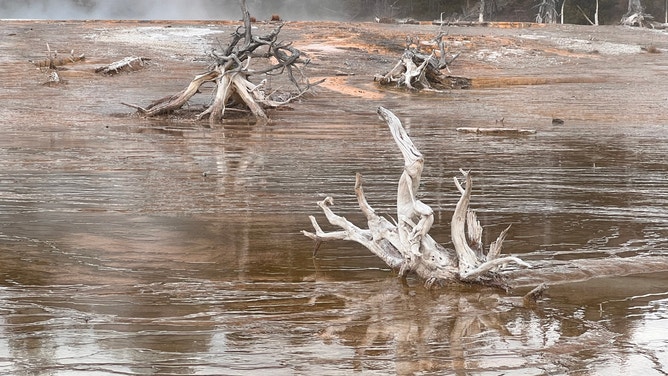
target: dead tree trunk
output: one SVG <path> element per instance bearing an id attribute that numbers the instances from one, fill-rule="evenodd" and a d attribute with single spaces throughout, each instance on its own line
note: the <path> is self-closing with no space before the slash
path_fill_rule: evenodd
<path id="1" fill-rule="evenodd" d="M 538 12 L 536 15 L 536 23 L 556 23 L 556 18 L 557 14 L 556 7 L 556 0 L 541 0 L 537 7 L 538 7 Z"/>
<path id="2" fill-rule="evenodd" d="M 623 25 L 631 26 L 648 27 L 653 27 L 653 16 L 644 12 L 644 8 L 642 5 L 640 0 L 629 0 L 627 13 L 623 16 L 620 22 Z"/>
<path id="3" fill-rule="evenodd" d="M 433 223 L 433 211 L 429 206 L 416 198 L 424 163 L 424 159 L 407 134 L 398 118 L 387 109 L 380 107 L 377 112 L 387 123 L 392 135 L 404 158 L 404 168 L 398 183 L 397 200 L 397 217 L 394 223 L 376 214 L 364 196 L 361 174 L 357 174 L 355 188 L 358 203 L 367 220 L 368 229 L 362 229 L 332 211 L 333 200 L 330 196 L 318 203 L 330 223 L 343 230 L 328 232 L 323 231 L 314 217 L 309 216 L 315 232 L 302 231 L 304 235 L 316 241 L 316 252 L 322 241 L 330 240 L 351 240 L 362 244 L 403 277 L 411 271 L 424 280 L 427 288 L 436 283 L 442 284 L 455 281 L 486 284 L 506 288 L 507 284 L 498 272 L 505 264 L 514 263 L 523 266 L 530 266 L 519 258 L 510 256 L 501 257 L 502 243 L 509 229 L 505 229 L 486 250 L 482 243 L 482 228 L 474 212 L 469 209 L 472 186 L 470 173 L 460 170 L 464 180 L 463 185 L 456 176 L 454 182 L 461 195 L 452 218 L 451 233 L 454 250 L 445 248 L 435 241 L 428 233 Z"/>
<path id="4" fill-rule="evenodd" d="M 245 0 L 240 0 L 244 24 L 233 33 L 231 43 L 221 52 L 212 49 L 210 56 L 214 61 L 206 72 L 196 76 L 185 89 L 174 95 L 157 100 L 146 107 L 123 103 L 138 110 L 143 116 L 152 117 L 172 112 L 181 108 L 196 94 L 204 83 L 213 82 L 215 85 L 213 101 L 195 118 L 200 119 L 209 116 L 210 123 L 214 124 L 226 117 L 226 109 L 233 107 L 252 114 L 258 122 L 265 123 L 268 119 L 265 110 L 284 105 L 300 97 L 323 80 L 311 84 L 302 69 L 309 63 L 309 59 L 302 59 L 301 52 L 289 43 L 277 42 L 278 35 L 284 24 L 279 25 L 267 35 L 257 37 L 252 35 L 250 15 L 246 8 Z M 256 85 L 250 81 L 250 76 L 275 75 L 286 72 L 290 82 L 295 85 L 296 91 L 285 93 L 274 92 L 266 94 L 265 79 Z M 260 57 L 274 61 L 269 67 L 257 70 L 250 69 L 251 57 Z M 265 52 L 259 53 L 258 51 L 265 48 Z"/>

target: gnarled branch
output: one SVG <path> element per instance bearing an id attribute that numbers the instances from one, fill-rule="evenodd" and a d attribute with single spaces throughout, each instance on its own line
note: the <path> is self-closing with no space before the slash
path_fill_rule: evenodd
<path id="1" fill-rule="evenodd" d="M 356 177 L 355 192 L 361 210 L 367 221 L 368 229 L 363 229 L 353 224 L 346 219 L 333 213 L 330 207 L 333 203 L 333 199 L 329 197 L 318 203 L 330 223 L 344 231 L 324 232 L 313 217 L 309 217 L 316 232 L 303 231 L 303 234 L 316 241 L 316 248 L 325 240 L 353 240 L 364 246 L 403 276 L 412 272 L 424 280 L 426 286 L 456 281 L 482 283 L 497 286 L 505 286 L 497 270 L 510 263 L 528 266 L 525 262 L 514 256 L 500 257 L 502 243 L 509 229 L 505 229 L 485 254 L 482 242 L 482 228 L 475 215 L 469 208 L 472 185 L 470 173 L 462 171 L 465 181 L 465 188 L 455 177 L 455 184 L 462 195 L 454 212 L 451 229 L 454 250 L 448 249 L 437 243 L 429 234 L 433 221 L 433 211 L 428 205 L 417 199 L 417 193 L 424 164 L 424 157 L 410 139 L 399 119 L 390 110 L 380 107 L 377 113 L 385 120 L 396 143 L 404 158 L 404 168 L 400 177 L 397 189 L 397 221 L 393 223 L 377 214 L 367 201 L 362 188 L 362 179 L 359 173 Z"/>
<path id="2" fill-rule="evenodd" d="M 216 86 L 213 90 L 215 96 L 208 106 L 196 116 L 198 120 L 208 116 L 211 124 L 217 123 L 227 116 L 226 109 L 235 106 L 242 111 L 251 113 L 259 123 L 269 122 L 265 109 L 279 107 L 301 97 L 313 87 L 324 81 L 322 80 L 311 84 L 301 68 L 310 62 L 301 58 L 301 52 L 287 43 L 277 42 L 278 35 L 284 24 L 280 24 L 267 35 L 258 37 L 252 34 L 250 16 L 246 8 L 245 0 L 240 0 L 243 17 L 243 26 L 239 26 L 233 34 L 230 44 L 220 52 L 213 49 L 208 55 L 214 60 L 208 71 L 195 77 L 186 88 L 178 94 L 161 99 L 144 108 L 138 105 L 122 103 L 138 110 L 141 115 L 149 117 L 169 113 L 181 108 L 197 93 L 204 82 L 213 82 Z M 255 85 L 250 80 L 251 76 L 279 74 L 287 72 L 288 78 L 298 91 L 281 95 L 264 93 L 264 84 Z M 250 68 L 251 57 L 273 58 L 278 62 L 264 69 L 254 70 Z M 267 52 L 257 53 L 265 47 Z"/>

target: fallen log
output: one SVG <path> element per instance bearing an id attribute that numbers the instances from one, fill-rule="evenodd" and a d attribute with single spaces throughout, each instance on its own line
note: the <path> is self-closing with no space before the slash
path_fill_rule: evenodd
<path id="1" fill-rule="evenodd" d="M 136 71 L 141 69 L 145 67 L 146 62 L 151 60 L 149 58 L 130 56 L 132 57 L 127 57 L 104 66 L 99 67 L 95 69 L 95 73 L 99 73 L 103 74 L 112 75 L 125 71 Z"/>
<path id="2" fill-rule="evenodd" d="M 407 24 L 418 25 L 421 23 L 417 20 L 412 18 L 406 18 L 400 19 L 388 17 L 375 17 L 374 20 L 376 23 L 395 24 Z"/>
<path id="3" fill-rule="evenodd" d="M 481 22 L 479 21 L 457 21 L 437 20 L 432 21 L 432 25 L 439 26 L 439 27 L 446 26 L 460 26 L 467 27 L 465 26 L 476 27 L 474 26 L 482 27 L 486 27 L 491 25 L 491 23 L 486 21 Z"/>
<path id="4" fill-rule="evenodd" d="M 455 131 L 462 133 L 470 133 L 486 135 L 527 135 L 536 134 L 536 130 L 532 129 L 509 128 L 501 127 L 458 127 Z"/>
<path id="5" fill-rule="evenodd" d="M 464 182 L 455 177 L 454 182 L 461 195 L 452 218 L 451 233 L 454 250 L 444 247 L 435 241 L 429 234 L 434 218 L 432 209 L 417 198 L 424 161 L 422 154 L 414 145 L 397 117 L 387 109 L 380 107 L 377 112 L 386 122 L 396 143 L 404 158 L 404 168 L 398 182 L 396 220 L 392 221 L 378 215 L 368 203 L 363 191 L 361 174 L 356 175 L 355 192 L 359 206 L 367 221 L 368 229 L 362 229 L 344 218 L 335 214 L 330 208 L 334 203 L 332 196 L 318 202 L 329 223 L 342 229 L 337 231 L 324 232 L 313 215 L 309 217 L 315 232 L 301 231 L 316 242 L 315 254 L 322 241 L 341 240 L 352 240 L 364 246 L 386 263 L 389 267 L 398 271 L 399 276 L 404 277 L 409 273 L 414 273 L 423 280 L 426 286 L 455 282 L 478 283 L 507 289 L 508 285 L 499 270 L 511 263 L 526 267 L 530 266 L 515 256 L 501 256 L 502 243 L 509 229 L 505 229 L 487 249 L 483 245 L 482 238 L 483 230 L 473 211 L 469 209 L 472 187 L 471 174 L 460 169 Z"/>
<path id="6" fill-rule="evenodd" d="M 39 68 L 55 69 L 62 66 L 69 64 L 75 63 L 80 61 L 85 60 L 85 54 L 78 55 L 72 55 L 65 57 L 57 57 L 49 58 L 37 61 L 30 61 Z"/>

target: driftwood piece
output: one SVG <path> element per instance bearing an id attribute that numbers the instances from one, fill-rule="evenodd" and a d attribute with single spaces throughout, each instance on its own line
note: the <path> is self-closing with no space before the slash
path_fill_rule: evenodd
<path id="1" fill-rule="evenodd" d="M 48 86 L 50 87 L 62 85 L 67 83 L 67 81 L 61 78 L 57 70 L 51 70 L 47 78 L 47 81 L 43 83 L 44 86 Z"/>
<path id="2" fill-rule="evenodd" d="M 47 42 L 46 46 L 47 48 L 46 57 L 45 59 L 36 61 L 30 60 L 29 61 L 39 68 L 51 69 L 54 70 L 60 67 L 65 65 L 74 63 L 85 60 L 85 54 L 74 55 L 74 50 L 70 51 L 70 56 L 60 57 L 59 58 L 57 50 L 51 50 L 50 46 Z"/>
<path id="3" fill-rule="evenodd" d="M 484 22 L 476 21 L 456 21 L 438 20 L 434 20 L 433 22 L 432 20 L 432 25 L 441 26 L 461 26 L 482 27 L 486 27 L 491 25 L 491 23 L 490 22 L 482 21 Z"/>
<path id="4" fill-rule="evenodd" d="M 485 252 L 482 246 L 482 236 L 483 230 L 473 211 L 469 210 L 469 206 L 472 189 L 472 180 L 469 172 L 459 169 L 465 180 L 465 186 L 460 183 L 457 177 L 453 178 L 456 186 L 460 192 L 461 196 L 456 206 L 451 222 L 451 233 L 452 241 L 459 259 L 459 274 L 460 280 L 472 282 L 485 277 L 486 273 L 495 271 L 506 264 L 513 262 L 519 265 L 530 267 L 520 259 L 515 257 L 499 257 L 503 241 L 510 227 L 506 228 L 490 246 L 489 251 Z M 474 250 L 471 245 L 475 246 Z"/>
<path id="5" fill-rule="evenodd" d="M 127 57 L 104 66 L 99 67 L 95 69 L 95 73 L 99 73 L 103 74 L 112 75 L 116 74 L 120 72 L 136 71 L 144 68 L 146 62 L 151 60 L 149 58 L 130 56 L 132 57 Z"/>
<path id="6" fill-rule="evenodd" d="M 30 61 L 39 68 L 44 68 L 55 69 L 62 66 L 75 63 L 81 61 L 85 60 L 85 54 L 78 55 L 72 55 L 65 57 L 57 57 L 49 58 L 37 61 Z"/>
<path id="7" fill-rule="evenodd" d="M 211 81 L 219 76 L 219 73 L 215 71 L 211 71 L 197 75 L 185 89 L 179 93 L 175 95 L 162 98 L 155 101 L 145 108 L 135 105 L 121 102 L 123 104 L 134 108 L 144 115 L 150 117 L 170 112 L 181 107 L 194 95 L 198 92 L 200 86 L 206 82 Z"/>
<path id="8" fill-rule="evenodd" d="M 47 79 L 42 85 L 52 87 L 59 86 L 68 82 L 62 78 L 58 72 L 60 70 L 64 70 L 63 66 L 69 64 L 78 62 L 85 59 L 85 54 L 75 55 L 73 49 L 70 53 L 70 56 L 66 57 L 59 57 L 57 50 L 52 50 L 49 44 L 46 43 L 47 52 L 46 53 L 46 59 L 37 61 L 29 60 L 29 61 L 42 70 L 43 67 L 47 74 Z"/>
<path id="9" fill-rule="evenodd" d="M 412 90 L 432 90 L 463 89 L 472 87 L 470 78 L 448 75 L 444 74 L 442 70 L 449 71 L 449 67 L 459 55 L 459 53 L 452 55 L 448 59 L 444 39 L 445 34 L 441 33 L 430 42 L 436 47 L 429 53 L 424 52 L 419 49 L 422 44 L 417 38 L 407 38 L 407 46 L 399 60 L 392 69 L 385 74 L 373 76 L 375 81 L 384 86 L 391 85 Z"/>
<path id="10" fill-rule="evenodd" d="M 403 277 L 409 273 L 414 273 L 424 281 L 426 286 L 455 282 L 479 283 L 506 288 L 506 284 L 499 270 L 511 262 L 528 268 L 527 263 L 516 257 L 509 256 L 501 257 L 501 247 L 508 227 L 486 251 L 482 243 L 482 227 L 469 207 L 472 188 L 471 174 L 460 169 L 464 179 L 463 184 L 455 177 L 455 184 L 461 194 L 452 218 L 451 233 L 454 250 L 446 248 L 435 241 L 429 234 L 433 221 L 433 210 L 425 203 L 416 198 L 425 159 L 409 137 L 399 119 L 387 109 L 380 107 L 377 112 L 386 122 L 395 141 L 404 158 L 404 166 L 397 188 L 397 217 L 395 223 L 378 215 L 368 203 L 363 192 L 361 175 L 357 174 L 355 188 L 358 204 L 367 221 L 368 229 L 363 229 L 332 212 L 333 198 L 328 197 L 318 203 L 330 224 L 339 227 L 340 231 L 324 232 L 314 217 L 309 216 L 315 232 L 301 231 L 304 235 L 316 241 L 316 251 L 322 241 L 341 240 L 351 240 L 363 245 Z"/>
<path id="11" fill-rule="evenodd" d="M 621 26 L 622 25 L 639 27 L 656 28 L 660 28 L 660 23 L 654 21 L 652 15 L 645 13 L 641 11 L 637 11 L 639 12 L 628 13 L 624 15 L 620 21 Z"/>
<path id="12" fill-rule="evenodd" d="M 536 130 L 532 129 L 509 128 L 501 127 L 459 127 L 455 129 L 457 132 L 466 133 L 472 133 L 486 135 L 527 135 L 536 134 Z"/>
<path id="13" fill-rule="evenodd" d="M 375 17 L 374 20 L 376 23 L 395 24 L 407 24 L 418 25 L 421 23 L 417 20 L 412 18 L 401 18 L 401 19 L 389 17 Z"/>
<path id="14" fill-rule="evenodd" d="M 233 107 L 237 110 L 249 113 L 260 123 L 268 122 L 267 109 L 281 106 L 301 97 L 313 87 L 324 81 L 310 82 L 302 70 L 311 61 L 302 57 L 300 51 L 289 43 L 278 41 L 278 35 L 284 23 L 279 24 L 266 35 L 258 37 L 252 34 L 251 19 L 244 0 L 240 0 L 243 17 L 243 25 L 238 27 L 232 35 L 230 44 L 221 51 L 213 50 L 208 54 L 213 61 L 208 71 L 196 76 L 185 89 L 174 95 L 160 99 L 145 108 L 134 104 L 122 103 L 138 110 L 141 115 L 150 117 L 166 114 L 179 109 L 191 99 L 205 82 L 212 82 L 215 86 L 213 90 L 213 100 L 195 117 L 199 120 L 208 117 L 211 124 L 217 124 L 229 114 L 228 109 Z M 286 73 L 289 80 L 295 87 L 296 91 L 267 93 L 263 79 L 259 85 L 250 81 L 251 77 L 266 75 L 277 75 Z M 264 57 L 271 62 L 269 66 L 258 70 L 250 69 L 251 58 Z"/>

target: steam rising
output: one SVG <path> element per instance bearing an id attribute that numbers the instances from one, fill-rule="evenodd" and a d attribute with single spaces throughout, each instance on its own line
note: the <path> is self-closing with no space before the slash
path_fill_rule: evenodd
<path id="1" fill-rule="evenodd" d="M 0 0 L 0 19 L 157 19 L 190 20 L 236 20 L 242 18 L 238 0 L 19 0 Z M 346 18 L 345 1 L 309 0 L 247 0 L 247 6 L 251 14 L 259 20 L 270 19 L 272 14 L 279 14 L 282 19 L 289 20 L 341 20 Z"/>

